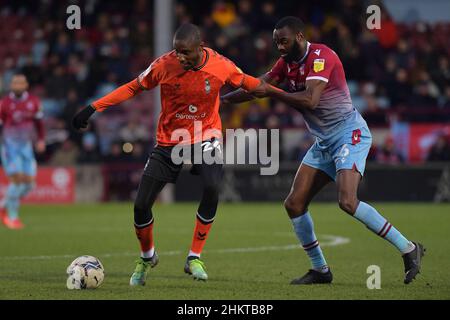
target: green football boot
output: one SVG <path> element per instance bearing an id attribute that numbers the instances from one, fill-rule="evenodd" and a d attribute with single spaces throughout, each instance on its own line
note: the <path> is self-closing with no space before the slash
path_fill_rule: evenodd
<path id="1" fill-rule="evenodd" d="M 206 268 L 204 264 L 200 259 L 196 258 L 195 259 L 187 260 L 184 268 L 184 272 L 193 276 L 193 279 L 196 280 L 206 281 L 208 278 L 208 276 L 206 272 Z"/>
<path id="2" fill-rule="evenodd" d="M 158 256 L 155 252 L 150 261 L 144 261 L 142 257 L 136 260 L 136 267 L 130 279 L 130 285 L 133 286 L 144 286 L 146 282 L 146 279 L 149 268 L 153 268 L 154 267 L 158 264 L 159 260 Z"/>

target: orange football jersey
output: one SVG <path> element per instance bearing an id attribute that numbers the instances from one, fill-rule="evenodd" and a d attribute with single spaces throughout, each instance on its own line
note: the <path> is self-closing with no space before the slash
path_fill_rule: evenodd
<path id="1" fill-rule="evenodd" d="M 219 112 L 220 99 L 219 95 L 221 87 L 225 84 L 229 84 L 235 87 L 243 87 L 248 90 L 255 88 L 255 81 L 245 81 L 246 77 L 255 79 L 243 73 L 233 62 L 209 48 L 204 48 L 204 54 L 203 63 L 196 68 L 185 71 L 177 59 L 175 51 L 171 51 L 155 60 L 137 79 L 142 89 L 148 90 L 161 85 L 161 111 L 158 122 L 157 135 L 157 144 L 165 146 L 175 145 L 180 142 L 178 138 L 172 139 L 172 135 L 176 129 L 185 129 L 190 133 L 191 141 L 181 141 L 189 144 L 200 142 L 215 137 L 219 137 L 222 127 Z M 194 133 L 194 121 L 196 124 Z M 210 131 L 215 129 L 215 133 Z"/>

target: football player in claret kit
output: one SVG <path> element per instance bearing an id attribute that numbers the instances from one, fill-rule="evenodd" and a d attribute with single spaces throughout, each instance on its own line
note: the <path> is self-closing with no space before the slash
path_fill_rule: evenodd
<path id="1" fill-rule="evenodd" d="M 37 168 L 33 150 L 33 141 L 36 129 L 37 136 L 36 151 L 40 153 L 45 151 L 43 115 L 39 99 L 28 92 L 28 83 L 24 74 L 15 74 L 12 79 L 11 84 L 11 92 L 0 101 L 0 119 L 2 126 L 1 156 L 3 169 L 8 177 L 9 183 L 6 193 L 0 204 L 0 209 L 1 219 L 4 225 L 11 229 L 22 229 L 24 226 L 19 217 L 19 210 L 20 200 L 30 192 L 34 185 Z"/>
<path id="2" fill-rule="evenodd" d="M 187 130 L 191 138 L 187 143 L 194 151 L 191 155 L 196 158 L 195 152 L 216 156 L 221 154 L 220 140 L 221 136 L 221 121 L 219 115 L 219 89 L 226 84 L 250 90 L 262 86 L 261 81 L 245 74 L 230 61 L 213 50 L 202 45 L 199 28 L 191 24 L 184 24 L 176 31 L 173 41 L 174 49 L 153 61 L 145 71 L 135 79 L 81 110 L 73 119 L 73 126 L 78 129 L 87 127 L 88 119 L 94 112 L 100 112 L 111 106 L 124 101 L 144 90 L 149 90 L 159 85 L 161 86 L 161 102 L 162 106 L 157 129 L 157 144 L 152 152 L 144 169 L 134 206 L 134 223 L 136 234 L 141 246 L 141 256 L 137 262 L 136 268 L 130 280 L 130 285 L 144 285 L 149 268 L 158 264 L 158 256 L 154 248 L 153 231 L 154 220 L 152 212 L 152 206 L 165 184 L 175 182 L 183 164 L 176 164 L 171 156 L 172 150 L 179 143 L 179 139 L 173 139 L 171 134 L 180 129 Z M 222 161 L 210 163 L 203 161 L 193 165 L 193 171 L 200 176 L 203 183 L 203 195 L 197 212 L 195 229 L 190 250 L 183 270 L 198 280 L 207 280 L 206 266 L 199 258 L 215 217 L 218 203 L 218 187 L 222 178 Z M 197 130 L 195 125 L 201 122 L 202 130 Z"/>
<path id="3" fill-rule="evenodd" d="M 278 22 L 274 29 L 273 38 L 281 56 L 272 69 L 260 78 L 268 82 L 263 84 L 264 92 L 260 93 L 256 91 L 247 93 L 242 90 L 237 90 L 222 97 L 224 103 L 235 103 L 253 99 L 252 95 L 260 97 L 269 96 L 283 101 L 302 113 L 309 130 L 317 139 L 305 156 L 297 172 L 290 192 L 285 201 L 285 207 L 293 225 L 296 234 L 311 261 L 312 267 L 304 276 L 293 280 L 291 284 L 304 284 L 331 283 L 333 277 L 322 252 L 314 232 L 313 221 L 308 210 L 309 204 L 313 198 L 325 185 L 334 180 L 337 184 L 339 205 L 341 209 L 364 224 L 372 231 L 392 244 L 400 251 L 404 264 L 404 284 L 410 283 L 420 271 L 421 261 L 424 251 L 422 244 L 410 241 L 406 238 L 373 207 L 357 198 L 357 190 L 365 169 L 365 163 L 372 141 L 371 133 L 365 121 L 357 110 L 353 106 L 346 81 L 343 66 L 337 54 L 326 45 L 307 42 L 303 33 L 304 23 L 296 17 L 285 17 Z M 286 82 L 289 92 L 273 87 Z"/>

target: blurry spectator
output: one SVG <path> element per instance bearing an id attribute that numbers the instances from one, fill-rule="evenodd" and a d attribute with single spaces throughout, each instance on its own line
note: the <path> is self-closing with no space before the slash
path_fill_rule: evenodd
<path id="1" fill-rule="evenodd" d="M 358 48 L 354 49 L 349 57 L 358 58 L 357 64 L 353 66 L 352 71 L 354 72 L 350 77 L 355 78 L 362 80 L 375 80 L 378 82 L 382 77 L 382 69 L 384 61 L 384 53 L 375 35 L 365 28 L 364 28 L 358 40 Z M 353 63 L 351 59 L 347 62 Z M 347 67 L 344 63 L 345 69 L 347 69 Z"/>
<path id="2" fill-rule="evenodd" d="M 137 141 L 133 143 L 133 149 L 131 153 L 131 161 L 137 163 L 141 163 L 139 164 L 145 163 L 148 157 L 148 153 L 146 151 L 145 144 L 146 143 L 141 141 Z"/>
<path id="3" fill-rule="evenodd" d="M 305 133 L 301 139 L 297 147 L 294 148 L 291 152 L 288 158 L 289 160 L 298 162 L 302 161 L 304 157 L 313 144 L 314 142 L 314 138 L 307 132 L 305 132 Z"/>
<path id="4" fill-rule="evenodd" d="M 414 92 L 412 96 L 410 97 L 409 101 L 409 105 L 413 107 L 436 107 L 437 105 L 437 100 L 431 95 L 430 91 L 429 82 L 425 81 L 421 81 L 421 82 L 417 84 L 414 88 Z"/>
<path id="5" fill-rule="evenodd" d="M 68 33 L 64 32 L 60 32 L 58 36 L 57 41 L 52 50 L 55 53 L 60 57 L 62 63 L 66 63 L 68 60 L 69 55 L 73 52 L 73 46 L 69 38 Z"/>
<path id="6" fill-rule="evenodd" d="M 385 49 L 391 49 L 395 47 L 398 42 L 399 37 L 397 27 L 395 22 L 391 18 L 387 12 L 387 10 L 381 10 L 381 29 L 375 29 L 371 30 L 376 36 L 381 46 Z"/>
<path id="7" fill-rule="evenodd" d="M 112 72 L 108 72 L 104 81 L 99 84 L 97 90 L 95 94 L 95 98 L 93 99 L 97 99 L 109 93 L 115 89 L 116 89 L 118 85 L 117 82 L 117 76 L 116 74 Z"/>
<path id="8" fill-rule="evenodd" d="M 108 163 L 116 163 L 125 162 L 127 157 L 126 156 L 123 151 L 122 147 L 122 143 L 118 142 L 120 141 L 116 141 L 112 143 L 108 154 L 103 157 L 103 162 Z"/>
<path id="9" fill-rule="evenodd" d="M 27 56 L 22 56 L 22 61 L 17 61 L 17 65 L 26 76 L 31 86 L 41 85 L 44 81 L 44 75 L 42 74 L 42 70 L 40 66 L 33 61 L 33 57 L 30 55 L 25 55 Z"/>
<path id="10" fill-rule="evenodd" d="M 276 16 L 275 8 L 275 4 L 271 1 L 270 0 L 268 1 L 264 1 L 262 5 L 261 6 L 261 13 L 259 17 L 258 16 L 257 29 L 255 30 L 261 30 L 272 31 L 274 27 L 278 20 Z"/>
<path id="11" fill-rule="evenodd" d="M 388 136 L 385 140 L 385 141 L 383 145 L 377 152 L 375 158 L 378 163 L 383 164 L 391 164 L 393 165 L 402 163 L 404 160 L 401 154 L 397 151 L 395 147 L 394 140 L 392 137 Z"/>
<path id="12" fill-rule="evenodd" d="M 130 142 L 132 143 L 139 140 L 148 140 L 150 137 L 150 133 L 146 126 L 141 123 L 140 119 L 141 119 L 138 113 L 134 113 L 130 118 L 126 124 L 119 132 L 119 137 L 122 141 L 126 142 Z"/>
<path id="13" fill-rule="evenodd" d="M 292 121 L 292 117 L 290 108 L 284 103 L 280 101 L 276 101 L 274 106 L 273 113 L 273 115 L 277 117 L 279 125 L 278 128 L 290 127 L 293 125 Z"/>
<path id="14" fill-rule="evenodd" d="M 69 132 L 69 138 L 77 144 L 77 146 L 81 147 L 82 137 L 83 134 L 72 127 L 72 119 L 76 112 L 77 112 L 83 107 L 79 99 L 78 94 L 76 89 L 70 88 L 67 97 L 67 101 L 62 113 L 61 117 L 65 123 L 65 127 Z M 91 124 L 90 129 L 92 129 L 92 126 L 95 126 L 95 124 Z"/>
<path id="15" fill-rule="evenodd" d="M 185 23 L 189 23 L 192 22 L 192 18 L 187 11 L 185 5 L 181 3 L 176 3 L 174 6 L 175 10 L 175 14 L 177 21 L 180 25 Z"/>
<path id="16" fill-rule="evenodd" d="M 2 71 L 1 80 L 2 88 L 1 86 L 2 92 L 6 92 L 9 91 L 9 85 L 11 82 L 13 76 L 16 71 L 15 68 L 15 62 L 13 58 L 11 57 L 6 57 L 2 62 L 3 64 L 2 69 L 5 71 Z"/>
<path id="17" fill-rule="evenodd" d="M 240 0 L 237 5 L 238 6 L 239 18 L 242 22 L 246 24 L 249 28 L 254 29 L 258 22 L 258 13 L 253 2 L 254 1 L 246 0 Z"/>
<path id="18" fill-rule="evenodd" d="M 264 125 L 264 116 L 261 111 L 261 109 L 259 105 L 255 103 L 252 103 L 249 108 L 248 113 L 247 113 L 244 121 L 243 126 L 247 128 L 262 128 Z"/>
<path id="19" fill-rule="evenodd" d="M 236 14 L 234 5 L 230 3 L 223 1 L 219 0 L 214 3 L 214 4 L 211 16 L 214 21 L 222 28 L 224 28 L 228 26 L 233 23 L 236 19 Z"/>
<path id="20" fill-rule="evenodd" d="M 365 120 L 373 125 L 386 125 L 387 123 L 387 119 L 386 112 L 380 109 L 377 100 L 374 95 L 367 95 L 366 94 L 365 99 L 367 103 L 367 108 L 363 111 L 363 116 Z"/>
<path id="21" fill-rule="evenodd" d="M 410 98 L 412 93 L 412 89 L 409 83 L 408 74 L 406 70 L 407 69 L 399 68 L 396 73 L 395 80 L 388 89 L 388 93 L 391 98 L 392 105 L 396 106 L 403 105 L 403 106 L 410 102 Z"/>
<path id="22" fill-rule="evenodd" d="M 440 134 L 435 143 L 431 148 L 428 155 L 427 160 L 430 161 L 450 161 L 450 148 L 449 137 L 443 134 Z"/>
<path id="23" fill-rule="evenodd" d="M 446 85 L 450 83 L 450 67 L 449 58 L 446 56 L 440 56 L 439 58 L 438 65 L 436 69 L 432 71 L 432 77 L 433 79 L 436 83 L 441 91 L 442 92 L 444 92 L 445 88 Z"/>
<path id="24" fill-rule="evenodd" d="M 339 56 L 342 62 L 346 67 L 345 72 L 352 77 L 358 74 L 358 69 L 360 69 L 359 60 L 359 51 L 353 38 L 349 27 L 340 21 L 338 21 L 336 27 L 337 34 L 335 51 L 339 53 Z"/>
<path id="25" fill-rule="evenodd" d="M 33 61 L 38 66 L 42 64 L 46 54 L 47 54 L 49 48 L 47 43 L 44 38 L 44 33 L 42 29 L 38 29 L 34 31 L 34 43 L 31 50 Z"/>
<path id="26" fill-rule="evenodd" d="M 65 99 L 71 82 L 69 78 L 63 65 L 58 65 L 50 74 L 46 75 L 46 81 L 45 86 L 48 97 L 54 98 L 60 100 Z"/>
<path id="27" fill-rule="evenodd" d="M 70 166 L 75 165 L 77 160 L 79 156 L 79 149 L 77 145 L 70 139 L 66 139 L 61 145 L 61 146 L 52 156 L 50 160 L 50 164 L 54 166 Z"/>
<path id="28" fill-rule="evenodd" d="M 450 108 L 450 85 L 447 85 L 445 88 L 444 95 L 441 100 L 442 101 L 441 106 L 445 108 Z"/>
<path id="29" fill-rule="evenodd" d="M 88 132 L 83 135 L 82 142 L 82 147 L 78 161 L 81 163 L 96 163 L 100 161 L 100 157 L 97 142 L 97 138 L 94 133 L 90 132 Z"/>

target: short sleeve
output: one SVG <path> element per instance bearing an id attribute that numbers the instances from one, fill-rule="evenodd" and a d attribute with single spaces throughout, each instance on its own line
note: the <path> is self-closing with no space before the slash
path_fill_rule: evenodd
<path id="1" fill-rule="evenodd" d="M 330 49 L 325 50 L 321 49 L 322 50 L 317 50 L 310 53 L 311 55 L 315 55 L 311 62 L 310 71 L 307 76 L 305 80 L 312 80 L 314 79 L 321 80 L 328 83 L 331 74 L 336 64 L 338 57 L 335 52 Z M 319 51 L 319 54 L 315 53 Z"/>
<path id="2" fill-rule="evenodd" d="M 160 82 L 162 77 L 162 71 L 164 70 L 163 65 L 164 64 L 160 57 L 150 64 L 150 66 L 138 76 L 137 80 L 140 87 L 145 90 L 149 90 L 159 85 Z"/>
<path id="3" fill-rule="evenodd" d="M 278 82 L 278 83 L 282 82 L 285 78 L 285 74 L 286 64 L 285 62 L 281 57 L 275 64 L 269 72 L 267 72 L 267 76 L 269 76 L 269 78 L 274 80 Z"/>

